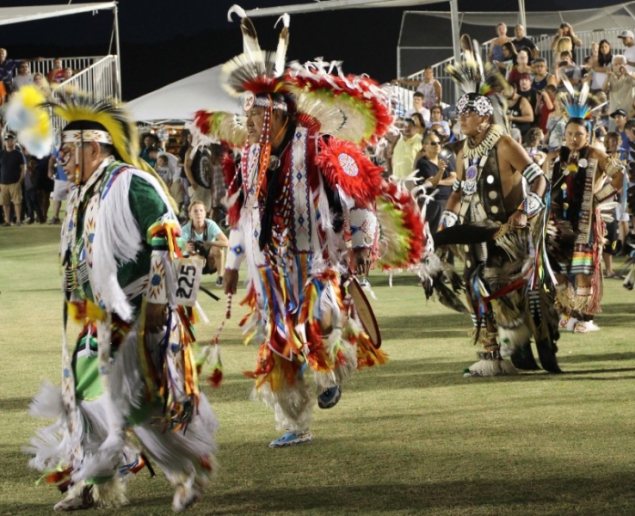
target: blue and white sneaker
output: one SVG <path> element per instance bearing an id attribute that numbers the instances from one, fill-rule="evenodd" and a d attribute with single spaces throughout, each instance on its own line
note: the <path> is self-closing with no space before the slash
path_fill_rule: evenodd
<path id="1" fill-rule="evenodd" d="M 318 406 L 323 409 L 328 409 L 334 407 L 339 401 L 341 397 L 341 390 L 339 386 L 334 386 L 323 391 L 318 397 Z"/>
<path id="2" fill-rule="evenodd" d="M 307 443 L 312 441 L 313 437 L 312 432 L 308 430 L 305 432 L 300 433 L 290 432 L 292 431 L 287 432 L 281 437 L 271 442 L 269 445 L 270 448 L 274 448 L 285 447 L 303 443 Z"/>

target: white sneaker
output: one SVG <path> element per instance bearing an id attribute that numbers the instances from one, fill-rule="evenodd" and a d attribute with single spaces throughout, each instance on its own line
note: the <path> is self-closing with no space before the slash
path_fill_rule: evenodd
<path id="1" fill-rule="evenodd" d="M 559 329 L 565 331 L 574 332 L 575 327 L 578 322 L 578 320 L 570 316 L 562 315 L 561 314 L 559 324 Z"/>
<path id="2" fill-rule="evenodd" d="M 583 323 L 586 328 L 588 332 L 600 331 L 600 327 L 599 327 L 595 324 L 593 320 L 591 320 L 584 323 Z"/>

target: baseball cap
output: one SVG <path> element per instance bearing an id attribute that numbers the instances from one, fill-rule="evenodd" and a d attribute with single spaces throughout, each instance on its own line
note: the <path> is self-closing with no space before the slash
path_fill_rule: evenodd
<path id="1" fill-rule="evenodd" d="M 16 138 L 15 134 L 11 133 L 7 133 L 6 135 L 5 133 L 4 140 L 12 139 L 14 139 Z"/>
<path id="2" fill-rule="evenodd" d="M 611 118 L 615 118 L 616 116 L 621 115 L 627 117 L 628 117 L 628 113 L 623 109 L 622 110 L 621 108 L 616 110 L 612 113 L 610 115 Z"/>
<path id="3" fill-rule="evenodd" d="M 616 36 L 619 38 L 634 38 L 635 40 L 635 36 L 633 32 L 629 30 L 623 30 L 620 35 Z"/>
<path id="4" fill-rule="evenodd" d="M 526 72 L 521 74 L 520 75 L 520 80 L 524 79 L 528 79 L 530 80 L 532 79 L 531 74 L 530 74 Z"/>

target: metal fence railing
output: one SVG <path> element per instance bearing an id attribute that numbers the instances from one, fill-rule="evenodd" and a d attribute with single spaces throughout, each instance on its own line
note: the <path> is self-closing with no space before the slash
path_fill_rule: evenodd
<path id="1" fill-rule="evenodd" d="M 586 58 L 590 53 L 591 43 L 606 39 L 611 45 L 613 55 L 620 54 L 623 46 L 618 36 L 624 29 L 620 28 L 610 28 L 602 30 L 576 32 L 576 36 L 582 41 L 582 46 L 576 47 L 573 58 L 576 63 L 581 66 Z M 445 70 L 448 64 L 453 62 L 455 58 L 451 57 L 432 65 L 434 77 L 441 83 L 443 90 L 443 103 L 452 105 L 456 102 L 456 95 L 453 82 Z M 552 74 L 557 61 L 557 57 L 551 47 L 555 34 L 544 34 L 530 38 L 536 43 L 539 52 L 539 56 L 545 59 Z M 404 86 L 400 88 L 395 88 L 396 101 L 403 102 L 402 106 L 407 110 L 412 107 L 412 93 L 416 90 L 416 86 Z M 423 69 L 406 77 L 409 81 L 423 81 Z M 481 45 L 482 59 L 487 59 L 490 40 Z"/>
<path id="2" fill-rule="evenodd" d="M 103 56 L 85 56 L 79 57 L 59 58 L 63 68 L 70 68 L 74 74 L 91 66 L 95 63 L 103 58 Z M 31 74 L 40 73 L 46 76 L 50 71 L 54 69 L 54 61 L 58 58 L 39 58 L 35 60 L 29 59 L 17 59 L 20 60 L 24 60 L 30 64 Z"/>

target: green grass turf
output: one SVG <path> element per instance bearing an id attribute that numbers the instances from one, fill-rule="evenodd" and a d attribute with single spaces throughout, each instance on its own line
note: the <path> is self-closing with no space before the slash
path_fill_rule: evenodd
<path id="1" fill-rule="evenodd" d="M 377 273 L 370 277 L 378 299 L 373 302 L 391 361 L 387 366 L 358 373 L 345 387 L 343 398 L 335 409 L 315 412 L 313 444 L 270 451 L 267 442 L 277 437 L 272 414 L 262 405 L 248 401 L 252 382 L 241 374 L 255 364 L 256 348 L 242 346 L 237 324 L 245 311 L 234 303 L 234 316 L 224 333 L 225 384 L 218 390 L 205 389 L 221 423 L 219 435 L 221 473 L 210 486 L 203 501 L 188 512 L 193 515 L 294 514 L 564 515 L 635 514 L 635 416 L 633 410 L 635 367 L 634 333 L 635 293 L 623 291 L 620 281 L 607 280 L 603 314 L 596 319 L 603 331 L 584 335 L 565 334 L 560 341 L 560 363 L 565 375 L 551 375 L 540 372 L 507 378 L 465 379 L 460 372 L 473 362 L 475 349 L 466 337 L 470 319 L 425 300 L 414 275 L 395 276 L 395 288 L 387 288 L 387 277 Z M 61 300 L 57 255 L 58 227 L 0 228 L 0 416 L 0 516 L 49 514 L 59 496 L 53 488 L 35 484 L 38 474 L 27 468 L 27 458 L 19 451 L 41 423 L 27 416 L 27 403 L 45 378 L 59 384 L 60 366 Z M 102 510 L 98 514 L 170 515 L 171 490 L 162 473 L 152 480 L 144 470 L 129 484 L 130 505 L 116 511 Z M 211 338 L 220 322 L 226 305 L 203 296 L 201 302 L 213 324 L 198 327 L 201 338 Z"/>

